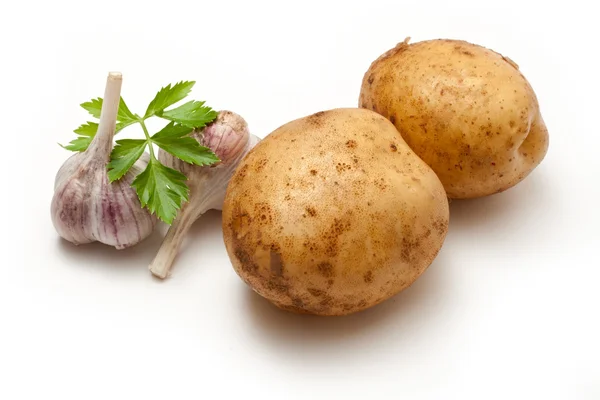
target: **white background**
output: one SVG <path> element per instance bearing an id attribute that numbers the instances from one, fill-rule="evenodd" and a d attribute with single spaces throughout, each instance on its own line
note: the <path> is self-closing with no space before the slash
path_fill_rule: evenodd
<path id="1" fill-rule="evenodd" d="M 2 188 L 2 254 L 0 284 L 0 399 L 215 399 L 227 396 L 271 399 L 600 399 L 600 210 L 598 17 L 585 2 L 471 1 L 363 1 L 359 2 L 265 1 L 68 2 L 3 2 L 0 13 Z M 187 79 L 198 81 L 192 95 L 218 109 L 228 108 L 243 115 L 260 138 L 290 120 L 327 108 L 356 106 L 362 76 L 373 59 L 409 35 L 415 41 L 437 38 L 465 39 L 494 49 L 514 59 L 535 88 L 551 136 L 549 153 L 541 166 L 520 185 L 504 193 L 479 200 L 452 202 L 450 231 L 438 259 L 412 287 L 373 309 L 344 318 L 304 317 L 281 312 L 251 292 L 232 270 L 221 239 L 220 214 L 212 211 L 194 226 L 168 282 L 153 280 L 146 269 L 160 243 L 164 228 L 134 249 L 118 252 L 100 244 L 76 248 L 58 238 L 49 218 L 54 175 L 69 153 L 57 146 L 74 138 L 73 129 L 88 118 L 77 104 L 102 94 L 109 69 L 124 73 L 123 95 L 134 112 L 141 113 L 161 85 Z"/>

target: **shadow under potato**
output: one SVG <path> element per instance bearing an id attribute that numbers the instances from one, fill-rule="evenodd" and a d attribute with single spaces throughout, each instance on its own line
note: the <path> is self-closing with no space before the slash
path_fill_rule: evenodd
<path id="1" fill-rule="evenodd" d="M 450 223 L 448 237 L 456 231 L 471 231 L 478 234 L 483 230 L 490 229 L 499 229 L 522 224 L 526 221 L 539 217 L 539 213 L 543 211 L 539 206 L 547 197 L 550 190 L 545 181 L 546 177 L 541 174 L 534 173 L 515 186 L 503 192 L 483 197 L 471 199 L 453 199 L 450 203 Z"/>
<path id="2" fill-rule="evenodd" d="M 280 309 L 248 288 L 242 297 L 243 305 L 247 310 L 250 324 L 258 333 L 254 338 L 269 347 L 286 348 L 292 345 L 301 346 L 303 352 L 345 352 L 349 347 L 337 345 L 341 342 L 351 342 L 362 348 L 369 346 L 385 347 L 385 343 L 376 343 L 381 340 L 389 342 L 391 329 L 395 341 L 401 342 L 404 338 L 407 343 L 399 343 L 400 347 L 410 345 L 410 337 L 431 332 L 438 332 L 445 319 L 450 317 L 445 306 L 449 296 L 454 296 L 451 275 L 454 267 L 452 261 L 452 243 L 454 235 L 473 235 L 496 226 L 503 231 L 510 231 L 512 225 L 522 226 L 525 220 L 532 221 L 539 217 L 538 206 L 549 190 L 543 176 L 534 175 L 517 186 L 501 193 L 481 198 L 466 200 L 453 200 L 450 205 L 450 228 L 443 247 L 435 260 L 429 267 L 412 285 L 395 296 L 375 306 L 360 312 L 344 316 L 327 317 L 292 313 Z"/>
<path id="3" fill-rule="evenodd" d="M 517 202 L 518 194 L 505 192 L 486 197 L 471 199 L 453 199 L 450 203 L 450 226 L 448 234 L 449 236 L 453 228 L 469 229 L 475 226 L 486 224 L 495 221 L 502 221 L 511 216 L 511 212 L 518 212 L 518 206 Z"/>
<path id="4" fill-rule="evenodd" d="M 439 256 L 429 268 L 412 285 L 395 296 L 377 305 L 362 311 L 344 316 L 322 316 L 293 313 L 280 309 L 247 287 L 242 297 L 251 325 L 258 331 L 257 340 L 263 341 L 270 346 L 285 347 L 292 345 L 302 345 L 303 351 L 336 351 L 331 345 L 346 341 L 365 340 L 365 335 L 373 340 L 383 334 L 389 337 L 389 329 L 393 329 L 398 339 L 408 332 L 412 335 L 414 331 L 433 323 L 442 313 L 438 307 L 448 292 L 445 269 L 445 261 L 446 255 L 441 252 Z"/>

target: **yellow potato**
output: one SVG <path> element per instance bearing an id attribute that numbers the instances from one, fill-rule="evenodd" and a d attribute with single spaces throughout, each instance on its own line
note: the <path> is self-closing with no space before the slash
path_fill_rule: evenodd
<path id="1" fill-rule="evenodd" d="M 439 39 L 408 44 L 408 39 L 374 61 L 364 76 L 358 106 L 379 112 L 394 124 L 408 144 L 437 173 L 450 198 L 470 198 L 484 196 L 503 191 L 522 181 L 544 158 L 548 148 L 549 137 L 534 91 L 515 63 L 492 50 L 463 41 Z"/>
<path id="2" fill-rule="evenodd" d="M 368 110 L 355 108 L 324 111 L 285 124 L 263 139 L 243 160 L 229 183 L 223 208 L 223 229 L 226 248 L 236 273 L 259 294 L 285 310 L 322 315 L 341 315 L 356 312 L 378 304 L 411 285 L 434 260 L 446 236 L 449 216 L 448 201 L 441 182 L 430 168 L 408 147 L 392 124 L 380 115 Z"/>

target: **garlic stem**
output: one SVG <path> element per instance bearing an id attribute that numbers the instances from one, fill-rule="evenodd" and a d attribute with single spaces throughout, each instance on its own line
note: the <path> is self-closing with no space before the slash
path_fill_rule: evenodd
<path id="1" fill-rule="evenodd" d="M 116 128 L 116 124 L 118 112 L 122 82 L 122 74 L 118 72 L 110 72 L 108 75 L 105 90 L 98 129 L 96 135 L 89 146 L 86 152 L 91 155 L 95 155 L 107 163 L 110 161 L 110 156 L 113 146 L 113 140 Z"/>
<path id="2" fill-rule="evenodd" d="M 181 209 L 171 225 L 165 237 L 157 254 L 149 267 L 149 269 L 153 275 L 163 279 L 169 275 L 171 268 L 178 253 L 179 249 L 184 237 L 194 222 L 199 216 L 192 207 L 186 207 L 188 204 Z"/>

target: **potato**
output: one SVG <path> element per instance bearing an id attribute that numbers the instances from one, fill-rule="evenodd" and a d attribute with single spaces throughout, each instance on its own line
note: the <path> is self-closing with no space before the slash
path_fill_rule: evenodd
<path id="1" fill-rule="evenodd" d="M 378 114 L 368 110 L 353 108 L 324 111 L 292 121 L 280 127 L 265 138 L 242 160 L 228 186 L 222 214 L 224 240 L 228 254 L 238 275 L 259 294 L 283 309 L 295 312 L 322 315 L 342 315 L 360 311 L 384 301 L 412 284 L 434 260 L 446 236 L 449 218 L 448 201 L 441 183 L 432 170 L 410 149 L 390 122 Z"/>
<path id="2" fill-rule="evenodd" d="M 515 63 L 499 54 L 481 46 L 458 40 L 431 40 L 408 44 L 408 39 L 375 60 L 364 75 L 358 106 L 376 111 L 393 122 L 408 144 L 437 174 L 451 198 L 473 198 L 497 193 L 512 187 L 524 179 L 545 158 L 550 140 L 534 91 Z"/>

